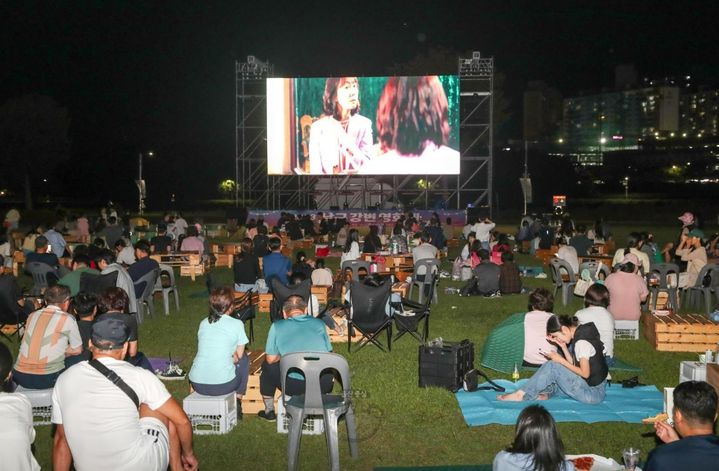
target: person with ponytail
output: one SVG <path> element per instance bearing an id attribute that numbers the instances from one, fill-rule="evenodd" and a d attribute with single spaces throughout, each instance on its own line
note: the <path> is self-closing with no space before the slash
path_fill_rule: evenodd
<path id="1" fill-rule="evenodd" d="M 2 427 L 0 427 L 0 442 L 3 446 L 2 456 L 0 456 L 0 469 L 10 469 L 20 471 L 34 471 L 41 469 L 32 453 L 31 446 L 35 438 L 35 431 L 33 427 L 33 416 L 31 403 L 24 394 L 12 393 L 13 387 L 12 377 L 13 359 L 10 350 L 4 343 L 0 343 L 0 416 L 2 420 Z"/>
<path id="2" fill-rule="evenodd" d="M 198 331 L 198 349 L 189 374 L 190 384 L 197 393 L 210 396 L 219 396 L 235 392 L 237 399 L 238 420 L 241 418 L 241 399 L 246 391 L 249 372 L 249 359 L 244 348 L 249 341 L 246 335 L 243 322 L 230 316 L 233 309 L 233 290 L 229 287 L 219 287 L 211 291 L 209 298 L 209 315 L 201 321 Z"/>
<path id="3" fill-rule="evenodd" d="M 495 457 L 492 470 L 497 471 L 574 471 L 575 467 L 572 462 L 566 459 L 564 453 L 564 446 L 556 426 L 556 422 L 548 411 L 540 405 L 535 404 L 527 407 L 521 412 L 517 420 L 514 439 L 511 445 L 505 450 L 498 453 Z"/>
<path id="4" fill-rule="evenodd" d="M 545 352 L 545 357 L 549 360 L 524 384 L 515 392 L 496 397 L 504 401 L 526 401 L 545 400 L 556 394 L 563 394 L 583 403 L 592 404 L 600 403 L 604 400 L 608 368 L 605 357 L 605 349 L 596 326 L 591 322 L 579 325 L 576 317 L 552 315 L 547 321 L 547 339 L 559 347 L 560 352 Z"/>

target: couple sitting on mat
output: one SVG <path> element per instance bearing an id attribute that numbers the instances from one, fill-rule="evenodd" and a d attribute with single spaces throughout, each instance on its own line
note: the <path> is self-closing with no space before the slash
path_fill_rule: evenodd
<path id="1" fill-rule="evenodd" d="M 546 339 L 559 348 L 560 352 L 546 351 L 542 352 L 547 360 L 532 377 L 515 392 L 498 396 L 498 400 L 513 401 L 545 400 L 560 392 L 583 403 L 594 404 L 601 402 L 605 398 L 606 379 L 609 372 L 600 335 L 595 324 L 591 322 L 580 325 L 576 317 L 551 315 L 546 322 Z"/>

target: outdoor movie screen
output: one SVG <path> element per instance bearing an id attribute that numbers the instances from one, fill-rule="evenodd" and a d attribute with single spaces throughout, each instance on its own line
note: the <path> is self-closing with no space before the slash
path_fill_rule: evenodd
<path id="1" fill-rule="evenodd" d="M 410 174 L 423 175 L 458 174 L 460 170 L 459 139 L 459 79 L 457 75 L 428 76 L 300 78 L 271 78 L 267 80 L 267 131 L 268 173 L 272 175 L 403 175 Z"/>

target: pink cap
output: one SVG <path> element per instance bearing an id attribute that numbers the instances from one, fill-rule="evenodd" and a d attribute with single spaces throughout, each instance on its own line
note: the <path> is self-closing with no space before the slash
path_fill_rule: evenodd
<path id="1" fill-rule="evenodd" d="M 640 266 L 641 262 L 637 256 L 638 255 L 636 255 L 632 253 L 627 253 L 624 257 L 621 263 L 622 265 L 627 263 L 630 262 L 636 266 Z"/>

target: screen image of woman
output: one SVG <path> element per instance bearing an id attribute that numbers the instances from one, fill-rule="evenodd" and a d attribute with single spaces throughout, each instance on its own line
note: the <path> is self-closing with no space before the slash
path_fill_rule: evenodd
<path id="1" fill-rule="evenodd" d="M 447 146 L 450 133 L 448 100 L 438 76 L 421 76 L 419 77 L 391 77 L 387 82 L 378 102 L 376 122 L 380 153 L 360 169 L 360 174 L 458 174 L 460 162 L 459 152 Z"/>
<path id="2" fill-rule="evenodd" d="M 327 78 L 323 99 L 323 116 L 312 124 L 310 131 L 309 147 L 310 173 L 314 175 L 354 173 L 359 170 L 372 154 L 373 137 L 371 120 L 359 114 L 360 106 L 358 81 L 356 77 Z"/>

